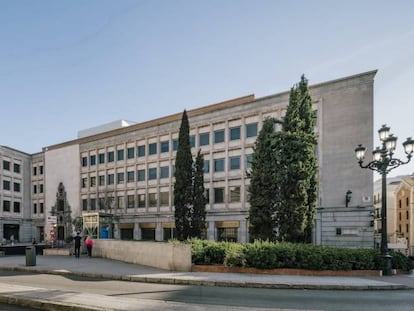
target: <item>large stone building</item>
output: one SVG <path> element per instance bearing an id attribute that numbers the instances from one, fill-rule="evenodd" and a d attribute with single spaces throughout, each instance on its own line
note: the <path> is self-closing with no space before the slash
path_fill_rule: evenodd
<path id="1" fill-rule="evenodd" d="M 19 213 L 11 213 L 3 208 L 11 191 L 1 187 L 0 198 L 2 205 L 2 230 L 5 237 L 6 224 L 19 222 L 19 238 L 24 241 L 31 238 L 30 233 L 37 239 L 50 239 L 52 233 L 59 241 L 73 235 L 73 225 L 79 217 L 83 217 L 83 225 L 88 232 L 99 237 L 113 237 L 119 239 L 138 239 L 165 240 L 174 235 L 173 202 L 174 164 L 182 111 L 176 114 L 137 124 L 114 123 L 80 132 L 77 139 L 46 147 L 40 153 L 29 155 L 6 148 L 1 149 L 0 157 L 3 161 L 21 164 L 21 173 L 10 173 L 2 167 L 0 178 L 4 180 L 13 178 L 25 183 L 26 198 L 20 195 L 22 206 Z M 372 219 L 373 205 L 372 172 L 360 169 L 354 157 L 354 148 L 360 143 L 372 150 L 373 130 L 373 83 L 376 70 L 311 86 L 310 85 L 318 139 L 317 153 L 319 164 L 319 191 L 314 236 L 315 244 L 348 247 L 373 247 L 373 232 Z M 208 199 L 206 238 L 220 240 L 226 239 L 244 242 L 249 241 L 248 222 L 249 207 L 247 192 L 249 181 L 245 174 L 249 167 L 255 141 L 265 118 L 272 117 L 283 119 L 289 100 L 289 92 L 259 98 L 251 95 L 188 111 L 193 156 L 200 148 L 205 160 L 205 186 Z M 351 200 L 346 204 L 345 196 L 348 190 L 352 191 Z"/>

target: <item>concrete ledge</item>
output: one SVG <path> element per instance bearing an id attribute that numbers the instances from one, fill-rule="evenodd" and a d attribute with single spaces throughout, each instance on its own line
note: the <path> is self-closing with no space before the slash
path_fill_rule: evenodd
<path id="1" fill-rule="evenodd" d="M 125 262 L 153 267 L 174 271 L 178 271 L 187 272 L 191 271 L 191 245 L 178 244 L 163 242 L 129 241 L 102 239 L 97 239 L 94 244 L 92 254 L 94 256 L 122 261 Z"/>
<path id="2" fill-rule="evenodd" d="M 58 249 L 51 248 L 47 249 L 43 249 L 43 255 L 47 256 L 52 255 L 65 256 L 65 255 L 69 256 L 70 254 L 70 250 L 68 249 Z"/>

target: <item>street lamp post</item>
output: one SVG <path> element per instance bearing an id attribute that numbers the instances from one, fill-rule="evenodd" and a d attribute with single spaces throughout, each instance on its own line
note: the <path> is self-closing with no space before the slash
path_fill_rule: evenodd
<path id="1" fill-rule="evenodd" d="M 380 173 L 382 178 L 382 190 L 381 213 L 381 257 L 383 257 L 385 261 L 385 267 L 383 271 L 383 275 L 392 275 L 391 256 L 388 251 L 387 236 L 387 186 L 386 179 L 387 175 L 391 170 L 409 162 L 410 162 L 414 149 L 414 139 L 408 138 L 403 144 L 404 150 L 407 155 L 407 162 L 393 157 L 395 148 L 396 148 L 397 137 L 389 133 L 390 128 L 384 125 L 378 131 L 380 139 L 382 143 L 382 147 L 378 147 L 372 152 L 373 156 L 373 160 L 364 166 L 363 161 L 365 156 L 366 148 L 360 144 L 358 146 L 355 150 L 356 157 L 361 168 L 366 168 Z"/>

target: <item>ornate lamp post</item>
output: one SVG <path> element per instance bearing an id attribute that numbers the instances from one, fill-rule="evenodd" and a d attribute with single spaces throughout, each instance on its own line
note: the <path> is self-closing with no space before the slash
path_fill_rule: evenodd
<path id="1" fill-rule="evenodd" d="M 378 131 L 380 139 L 382 143 L 382 148 L 378 147 L 372 152 L 374 160 L 363 166 L 363 161 L 365 156 L 366 148 L 360 144 L 358 146 L 355 150 L 355 154 L 361 168 L 368 168 L 381 174 L 382 180 L 381 224 L 381 255 L 385 260 L 385 268 L 383 271 L 383 275 L 392 275 L 391 256 L 388 252 L 387 235 L 387 191 L 386 176 L 391 170 L 409 162 L 410 162 L 414 149 L 414 139 L 408 138 L 403 144 L 404 150 L 407 155 L 407 160 L 405 162 L 393 157 L 396 146 L 397 139 L 398 138 L 389 133 L 390 128 L 384 125 Z"/>

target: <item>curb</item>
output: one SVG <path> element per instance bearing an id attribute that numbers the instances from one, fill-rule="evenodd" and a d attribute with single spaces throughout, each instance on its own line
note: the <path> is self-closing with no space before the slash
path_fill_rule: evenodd
<path id="1" fill-rule="evenodd" d="M 400 284 L 388 284 L 383 286 L 369 285 L 334 285 L 314 284 L 268 283 L 237 281 L 226 281 L 200 280 L 180 278 L 164 277 L 155 276 L 157 277 L 140 276 L 122 275 L 104 274 L 84 272 L 76 272 L 64 270 L 52 270 L 38 269 L 19 267 L 8 267 L 0 266 L 0 270 L 10 271 L 29 272 L 41 274 L 62 275 L 72 275 L 84 277 L 102 279 L 123 281 L 147 283 L 173 284 L 180 285 L 210 286 L 225 287 L 259 288 L 274 289 L 290 289 L 313 290 L 392 290 L 413 289 L 409 286 Z M 89 309 L 93 311 L 97 309 Z"/>

